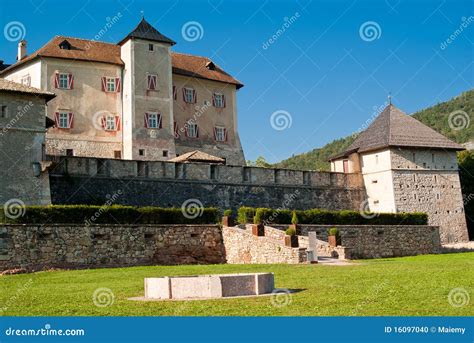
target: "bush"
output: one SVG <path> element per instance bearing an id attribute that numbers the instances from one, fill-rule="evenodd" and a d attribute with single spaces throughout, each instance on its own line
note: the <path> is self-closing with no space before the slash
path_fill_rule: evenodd
<path id="1" fill-rule="evenodd" d="M 226 216 L 231 217 L 233 215 L 233 211 L 230 209 L 228 209 L 223 212 L 223 216 Z"/>
<path id="2" fill-rule="evenodd" d="M 426 213 L 362 213 L 350 210 L 334 211 L 319 209 L 312 209 L 303 211 L 299 210 L 282 210 L 278 209 L 241 207 L 239 210 L 238 222 L 242 224 L 250 223 L 261 224 L 259 223 L 280 224 L 295 224 L 293 221 L 295 214 L 298 224 L 342 225 L 427 225 L 428 217 Z"/>
<path id="3" fill-rule="evenodd" d="M 330 236 L 334 236 L 338 237 L 340 234 L 338 229 L 334 227 L 332 228 L 330 228 L 328 232 L 329 237 Z"/>
<path id="4" fill-rule="evenodd" d="M 26 206 L 24 209 L 24 215 L 15 219 L 9 218 L 5 215 L 4 211 L 0 211 L 0 223 L 25 224 L 46 224 L 50 223 L 65 224 L 84 224 L 88 225 L 97 224 L 211 224 L 218 223 L 219 212 L 217 208 L 208 208 L 198 209 L 200 212 L 196 218 L 187 218 L 180 208 L 140 207 L 114 205 L 110 206 L 80 205 L 52 205 L 50 206 Z"/>
<path id="5" fill-rule="evenodd" d="M 292 216 L 292 218 L 291 223 L 295 225 L 298 224 L 299 221 L 298 218 L 296 211 L 293 211 Z"/>
<path id="6" fill-rule="evenodd" d="M 287 230 L 286 228 L 285 234 L 291 236 L 295 236 L 296 234 L 296 230 L 294 228 L 290 227 Z"/>
<path id="7" fill-rule="evenodd" d="M 239 224 L 242 224 L 253 223 L 254 218 L 256 210 L 255 208 L 247 207 L 240 207 L 238 210 L 238 216 L 237 220 Z"/>

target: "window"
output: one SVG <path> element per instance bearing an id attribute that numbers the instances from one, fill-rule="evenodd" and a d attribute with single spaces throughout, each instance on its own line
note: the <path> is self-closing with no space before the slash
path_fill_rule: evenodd
<path id="1" fill-rule="evenodd" d="M 198 131 L 198 127 L 196 123 L 189 123 L 188 121 L 186 132 L 187 137 L 194 138 L 198 138 L 199 136 Z"/>
<path id="2" fill-rule="evenodd" d="M 31 86 L 31 77 L 30 75 L 26 75 L 22 77 L 21 82 L 22 85 Z"/>
<path id="3" fill-rule="evenodd" d="M 7 106 L 5 105 L 1 105 L 0 108 L 0 114 L 2 118 L 6 118 L 8 117 L 8 113 Z"/>
<path id="4" fill-rule="evenodd" d="M 194 89 L 185 87 L 184 89 L 183 87 L 183 100 L 187 103 L 196 103 L 196 93 Z"/>
<path id="5" fill-rule="evenodd" d="M 243 167 L 243 181 L 245 182 L 249 182 L 251 179 L 251 169 L 247 167 Z"/>
<path id="6" fill-rule="evenodd" d="M 215 165 L 210 165 L 210 179 L 214 180 L 217 179 L 217 166 Z"/>
<path id="7" fill-rule="evenodd" d="M 227 141 L 227 129 L 223 127 L 215 127 L 214 130 L 214 137 L 216 141 L 223 142 Z"/>
<path id="8" fill-rule="evenodd" d="M 73 149 L 66 149 L 66 156 L 74 156 L 74 152 Z"/>
<path id="9" fill-rule="evenodd" d="M 148 74 L 147 77 L 147 89 L 150 90 L 156 90 L 157 79 L 157 75 L 153 74 Z"/>
<path id="10" fill-rule="evenodd" d="M 102 77 L 102 91 L 109 92 L 120 92 L 120 84 L 121 86 L 120 78 L 116 77 Z"/>
<path id="11" fill-rule="evenodd" d="M 64 111 L 60 111 L 55 113 L 55 117 L 56 127 L 64 129 L 68 129 L 73 127 L 73 113 Z"/>
<path id="12" fill-rule="evenodd" d="M 64 89 L 73 89 L 73 82 L 74 78 L 72 74 L 68 73 L 56 73 L 55 76 L 55 88 Z"/>
<path id="13" fill-rule="evenodd" d="M 114 158 L 117 159 L 121 159 L 121 151 L 114 151 Z"/>
<path id="14" fill-rule="evenodd" d="M 108 131 L 115 131 L 116 129 L 116 123 L 115 116 L 106 116 L 106 122 L 105 129 Z"/>
<path id="15" fill-rule="evenodd" d="M 162 127 L 162 115 L 156 112 L 148 112 L 146 113 L 145 114 L 145 126 L 146 128 L 157 129 L 161 129 Z"/>
<path id="16" fill-rule="evenodd" d="M 164 158 L 165 157 L 168 157 L 168 150 L 163 150 L 162 154 Z"/>
<path id="17" fill-rule="evenodd" d="M 154 52 L 154 45 L 152 44 L 148 44 L 148 50 L 152 52 L 153 50 Z"/>
<path id="18" fill-rule="evenodd" d="M 223 94 L 219 93 L 214 93 L 213 96 L 213 106 L 219 108 L 224 108 L 225 106 L 225 98 Z"/>
<path id="19" fill-rule="evenodd" d="M 139 152 L 139 156 L 145 156 L 145 150 L 143 149 L 139 149 L 138 154 Z"/>

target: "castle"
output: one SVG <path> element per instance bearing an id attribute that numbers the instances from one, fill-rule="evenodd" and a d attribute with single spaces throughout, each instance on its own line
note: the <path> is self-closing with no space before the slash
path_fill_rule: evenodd
<path id="1" fill-rule="evenodd" d="M 82 156 L 154 161 L 165 160 L 196 150 L 226 159 L 227 163 L 243 165 L 245 161 L 237 130 L 237 108 L 236 93 L 243 85 L 208 58 L 172 52 L 171 47 L 176 43 L 159 32 L 143 18 L 136 28 L 116 44 L 60 36 L 56 36 L 34 53 L 27 55 L 27 41 L 19 41 L 17 62 L 3 70 L 0 76 L 8 80 L 55 93 L 57 97 L 47 104 L 47 115 L 56 124 L 48 130 L 46 137 L 46 154 L 53 155 Z"/>
<path id="2" fill-rule="evenodd" d="M 354 142 L 348 150 L 331 158 L 331 172 L 322 172 L 246 167 L 237 129 L 237 113 L 236 92 L 243 85 L 206 58 L 171 52 L 172 40 L 162 35 L 143 19 L 138 26 L 117 45 L 66 37 L 56 37 L 31 55 L 26 55 L 26 42 L 20 42 L 17 63 L 2 70 L 0 81 L 0 159 L 4 175 L 0 180 L 0 204 L 16 198 L 27 204 L 56 204 L 103 203 L 120 189 L 120 197 L 113 197 L 115 203 L 133 205 L 180 206 L 190 198 L 204 205 L 235 209 L 240 206 L 306 209 L 310 208 L 345 209 L 379 212 L 427 212 L 430 225 L 439 226 L 442 243 L 467 241 L 468 237 L 455 151 L 464 149 L 390 104 Z M 59 157 L 59 163 L 50 163 L 51 156 Z"/>

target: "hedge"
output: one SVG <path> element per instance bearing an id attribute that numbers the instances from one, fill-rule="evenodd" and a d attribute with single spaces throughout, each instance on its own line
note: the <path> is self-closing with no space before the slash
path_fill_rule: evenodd
<path id="1" fill-rule="evenodd" d="M 299 224 L 341 225 L 427 225 L 428 217 L 426 213 L 369 213 L 363 214 L 357 211 L 345 210 L 337 211 L 333 211 L 321 209 L 297 210 L 278 209 L 241 207 L 238 212 L 239 214 L 239 224 L 250 223 L 287 224 L 291 224 L 292 220 L 293 212 L 295 213 Z M 254 213 L 253 219 L 250 215 Z"/>
<path id="2" fill-rule="evenodd" d="M 0 211 L 0 223 L 23 224 L 45 224 L 49 223 L 66 224 L 171 224 L 214 224 L 219 222 L 219 210 L 216 208 L 210 208 L 194 209 L 203 213 L 190 213 L 194 218 L 187 218 L 180 208 L 140 207 L 114 205 L 110 206 L 80 205 L 51 205 L 49 206 L 27 206 L 23 208 L 24 215 L 14 218 L 9 218 L 4 211 Z"/>

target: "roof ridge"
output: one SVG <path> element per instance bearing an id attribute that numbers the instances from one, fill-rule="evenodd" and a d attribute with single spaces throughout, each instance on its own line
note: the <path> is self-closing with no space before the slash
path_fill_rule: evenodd
<path id="1" fill-rule="evenodd" d="M 118 46 L 118 44 L 112 43 L 107 42 L 98 40 L 81 38 L 69 36 L 59 35 L 55 35 L 53 39 L 56 38 L 61 38 L 78 40 L 90 42 L 106 44 L 114 46 Z"/>

